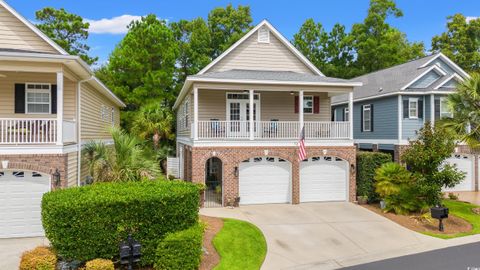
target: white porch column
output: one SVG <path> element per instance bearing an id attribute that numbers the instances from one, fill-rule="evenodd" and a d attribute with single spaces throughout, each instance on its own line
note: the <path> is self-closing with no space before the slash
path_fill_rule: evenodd
<path id="1" fill-rule="evenodd" d="M 63 116 L 64 106 L 63 102 L 64 98 L 63 99 L 64 93 L 64 79 L 63 72 L 61 72 L 63 71 L 57 72 L 56 85 L 57 83 L 57 101 L 56 99 L 57 105 L 57 140 L 56 144 L 59 145 L 63 145 Z"/>
<path id="2" fill-rule="evenodd" d="M 298 103 L 299 111 L 299 123 L 300 131 L 303 129 L 304 125 L 304 92 L 305 91 L 301 90 L 299 92 L 299 105 Z"/>
<path id="3" fill-rule="evenodd" d="M 193 128 L 194 136 L 194 140 L 198 140 L 198 88 L 196 87 L 195 86 L 193 90 L 194 106 L 194 119 Z"/>
<path id="4" fill-rule="evenodd" d="M 435 101 L 434 94 L 431 94 L 430 97 L 430 121 L 432 125 L 433 127 L 435 123 Z"/>
<path id="5" fill-rule="evenodd" d="M 254 140 L 254 90 L 252 89 L 250 90 L 249 91 L 249 137 L 250 140 Z"/>
<path id="6" fill-rule="evenodd" d="M 353 132 L 353 92 L 350 92 L 349 95 L 349 120 L 348 118 L 349 124 L 350 136 L 349 136 L 351 141 L 352 140 L 354 139 Z"/>

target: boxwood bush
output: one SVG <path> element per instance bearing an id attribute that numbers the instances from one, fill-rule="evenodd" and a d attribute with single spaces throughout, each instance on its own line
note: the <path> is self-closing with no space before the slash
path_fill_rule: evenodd
<path id="1" fill-rule="evenodd" d="M 55 191 L 45 194 L 42 201 L 42 220 L 46 235 L 54 248 L 62 258 L 86 261 L 98 258 L 107 258 L 111 259 L 118 257 L 119 242 L 126 239 L 129 233 L 142 244 L 142 265 L 154 264 L 155 252 L 159 241 L 168 233 L 184 230 L 198 223 L 199 196 L 200 186 L 194 184 L 178 181 L 144 181 L 142 182 L 106 183 L 100 183 L 88 186 Z"/>
<path id="2" fill-rule="evenodd" d="M 155 265 L 155 269 L 160 270 L 182 269 L 183 270 L 195 270 L 199 268 L 202 255 L 202 244 L 204 228 L 203 224 L 197 224 L 188 229 L 181 231 L 167 234 L 167 235 L 159 244 L 157 250 L 157 255 Z"/>
<path id="3" fill-rule="evenodd" d="M 392 157 L 390 154 L 378 152 L 357 152 L 357 196 L 368 196 L 368 202 L 376 202 L 380 200 L 379 195 L 375 191 L 375 171 L 384 164 L 392 161 Z"/>

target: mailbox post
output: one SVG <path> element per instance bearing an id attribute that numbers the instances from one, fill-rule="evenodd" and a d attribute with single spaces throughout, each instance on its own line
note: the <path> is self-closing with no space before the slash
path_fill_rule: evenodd
<path id="1" fill-rule="evenodd" d="M 128 235 L 127 241 L 121 242 L 120 247 L 120 264 L 123 266 L 127 265 L 127 269 L 129 270 L 133 270 L 133 265 L 136 263 L 140 262 L 141 252 L 141 245 L 139 242 L 132 238 L 131 234 Z"/>
<path id="2" fill-rule="evenodd" d="M 431 210 L 431 217 L 439 220 L 439 231 L 443 232 L 444 230 L 443 220 L 444 218 L 448 218 L 449 210 L 448 208 L 439 206 L 435 206 L 437 207 L 433 207 L 429 210 Z"/>

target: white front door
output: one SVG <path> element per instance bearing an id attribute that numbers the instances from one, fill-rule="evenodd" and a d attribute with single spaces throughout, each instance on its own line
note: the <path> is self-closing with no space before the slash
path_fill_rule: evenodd
<path id="1" fill-rule="evenodd" d="M 20 170 L 16 171 L 0 170 L 0 238 L 27 237 L 43 236 L 44 234 L 41 219 L 41 202 L 43 194 L 50 190 L 50 176 L 46 174 Z"/>

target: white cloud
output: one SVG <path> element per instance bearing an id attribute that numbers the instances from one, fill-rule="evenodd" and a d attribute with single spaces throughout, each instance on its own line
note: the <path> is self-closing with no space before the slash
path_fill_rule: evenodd
<path id="1" fill-rule="evenodd" d="M 466 18 L 467 23 L 468 22 L 469 22 L 473 20 L 475 20 L 479 18 L 480 18 L 480 17 L 468 16 Z"/>
<path id="2" fill-rule="evenodd" d="M 126 14 L 120 16 L 111 18 L 109 19 L 105 18 L 98 20 L 85 19 L 86 22 L 90 23 L 89 32 L 97 34 L 123 34 L 128 32 L 127 26 L 133 21 L 136 20 L 140 20 L 142 16 L 130 15 Z"/>

